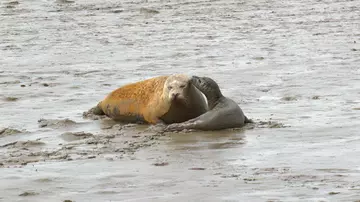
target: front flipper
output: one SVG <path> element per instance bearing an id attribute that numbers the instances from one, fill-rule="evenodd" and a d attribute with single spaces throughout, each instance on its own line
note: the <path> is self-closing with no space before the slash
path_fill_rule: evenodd
<path id="1" fill-rule="evenodd" d="M 200 129 L 200 130 L 204 129 L 204 126 L 208 120 L 209 116 L 208 117 L 209 113 L 207 112 L 199 116 L 189 120 L 181 123 L 176 123 L 170 124 L 163 130 L 166 131 L 181 131 L 187 129 Z"/>
<path id="2" fill-rule="evenodd" d="M 165 131 L 181 131 L 187 129 L 201 129 L 203 124 L 203 121 L 199 120 L 195 121 L 188 121 L 181 123 L 176 123 L 168 125 L 164 130 Z"/>
<path id="3" fill-rule="evenodd" d="M 165 127 L 164 131 L 179 131 L 183 130 L 182 123 L 173 123 L 175 124 L 171 124 L 166 127 Z"/>
<path id="4" fill-rule="evenodd" d="M 245 116 L 244 115 L 245 121 L 244 120 L 245 125 L 247 123 L 254 123 L 254 121 L 253 120 L 248 118 Z"/>

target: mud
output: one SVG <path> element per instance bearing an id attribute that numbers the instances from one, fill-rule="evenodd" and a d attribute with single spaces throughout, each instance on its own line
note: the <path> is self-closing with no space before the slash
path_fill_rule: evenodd
<path id="1" fill-rule="evenodd" d="M 360 169 L 358 165 L 360 120 L 360 70 L 360 10 L 358 1 L 335 0 L 323 1 L 224 1 L 123 1 L 107 0 L 9 1 L 0 2 L 0 166 L 0 201 L 221 201 L 360 201 Z M 218 82 L 224 95 L 236 100 L 247 116 L 255 122 L 243 128 L 213 132 L 185 131 L 163 134 L 159 128 L 142 125 L 117 123 L 104 116 L 95 116 L 87 112 L 114 89 L 125 84 L 161 75 L 185 72 L 190 75 L 209 76 Z"/>
<path id="2" fill-rule="evenodd" d="M 133 135 L 133 129 L 138 125 L 134 124 L 127 124 L 123 125 L 117 124 L 103 127 L 101 131 L 96 134 L 82 131 L 74 132 L 66 132 L 59 135 L 59 137 L 62 141 L 54 146 L 45 146 L 47 142 L 41 141 L 42 137 L 36 140 L 18 141 L 11 142 L 1 145 L 2 150 L 0 158 L 1 165 L 4 167 L 10 167 L 20 165 L 27 165 L 28 163 L 53 161 L 56 160 L 64 160 L 68 161 L 85 159 L 104 158 L 109 160 L 120 159 L 124 157 L 124 155 L 132 155 L 139 149 L 156 144 L 156 141 L 164 134 L 156 134 L 150 127 L 141 132 L 138 132 L 139 135 Z M 69 119 L 58 120 L 40 119 L 40 127 L 49 127 L 56 130 L 60 129 L 69 128 L 69 125 L 76 128 L 76 122 Z M 16 130 L 3 129 L 0 131 L 2 135 L 8 135 L 21 132 Z"/>
<path id="3" fill-rule="evenodd" d="M 69 127 L 73 126 L 77 124 L 76 122 L 69 119 L 59 120 L 43 119 L 39 119 L 38 121 L 39 127 L 43 128 L 44 127 L 56 128 L 65 127 Z"/>
<path id="4" fill-rule="evenodd" d="M 93 107 L 88 110 L 83 112 L 82 116 L 84 117 L 82 118 L 93 120 L 105 119 L 108 118 L 106 115 L 98 115 L 98 109 L 95 105 L 95 107 Z"/>
<path id="5" fill-rule="evenodd" d="M 8 128 L 0 128 L 0 137 L 2 136 L 6 136 L 16 134 L 22 133 L 27 131 L 21 131 L 16 129 Z"/>

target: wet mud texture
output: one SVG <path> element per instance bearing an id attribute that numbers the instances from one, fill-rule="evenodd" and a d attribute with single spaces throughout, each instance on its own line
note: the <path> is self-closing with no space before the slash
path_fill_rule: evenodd
<path id="1" fill-rule="evenodd" d="M 150 128 L 142 131 L 135 132 L 136 124 L 128 124 L 124 125 L 117 124 L 113 125 L 104 126 L 99 134 L 93 134 L 89 132 L 80 131 L 74 132 L 64 132 L 54 138 L 59 138 L 60 140 L 58 144 L 54 146 L 51 143 L 47 146 L 46 138 L 39 138 L 35 140 L 17 141 L 11 141 L 0 146 L 1 154 L 0 158 L 1 166 L 9 168 L 36 162 L 45 162 L 49 161 L 64 160 L 68 161 L 85 159 L 102 158 L 114 160 L 115 159 L 122 159 L 126 155 L 132 155 L 140 148 L 147 147 L 155 144 L 157 139 L 162 135 L 162 133 L 158 133 Z M 67 127 L 66 123 L 79 124 L 68 119 L 60 120 L 52 120 L 40 119 L 41 123 L 39 127 L 51 127 L 57 129 Z M 11 130 L 6 129 L 4 133 L 8 131 L 11 132 Z M 44 122 L 48 124 L 48 126 L 44 126 Z"/>
<path id="2" fill-rule="evenodd" d="M 260 1 L 125 1 L 105 0 L 9 1 L 0 2 L 0 163 L 1 168 L 0 201 L 153 201 L 358 201 L 360 193 L 359 155 L 360 107 L 360 10 L 358 1 Z M 121 85 L 160 75 L 182 73 L 211 77 L 219 83 L 224 95 L 236 100 L 246 115 L 257 123 L 243 129 L 209 132 L 156 133 L 156 129 L 143 125 L 125 125 L 116 123 L 104 117 L 94 117 L 83 112 L 93 107 L 110 92 Z"/>

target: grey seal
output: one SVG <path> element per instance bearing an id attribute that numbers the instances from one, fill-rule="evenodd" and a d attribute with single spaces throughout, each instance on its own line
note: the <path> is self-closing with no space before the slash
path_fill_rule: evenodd
<path id="1" fill-rule="evenodd" d="M 247 118 L 244 114 L 242 110 L 235 101 L 227 97 L 223 96 L 219 87 L 217 83 L 212 79 L 208 77 L 191 76 L 191 83 L 197 88 L 206 96 L 208 103 L 209 110 L 203 114 L 195 118 L 185 121 L 185 122 L 169 124 L 169 125 L 165 127 L 164 131 L 180 131 L 185 129 L 206 130 L 218 130 L 230 128 L 239 128 L 243 126 L 247 123 L 252 123 L 253 121 Z"/>

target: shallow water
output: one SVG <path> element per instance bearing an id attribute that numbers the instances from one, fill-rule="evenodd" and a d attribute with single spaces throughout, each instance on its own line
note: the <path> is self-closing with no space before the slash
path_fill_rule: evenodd
<path id="1" fill-rule="evenodd" d="M 75 201 L 193 201 L 197 200 L 218 201 L 360 201 L 359 131 L 360 127 L 360 1 L 260 1 L 187 1 L 88 1 L 82 0 L 36 1 L 24 0 L 19 2 L 3 1 L 0 5 L 0 126 L 29 131 L 23 134 L 0 136 L 0 145 L 18 141 L 41 141 L 44 145 L 0 147 L 1 160 L 5 165 L 1 168 L 0 201 L 56 201 L 68 199 Z M 115 143 L 110 146 L 103 142 L 96 144 L 77 144 L 76 149 L 60 150 L 61 155 L 70 154 L 72 159 L 34 162 L 26 165 L 7 165 L 7 158 L 14 154 L 24 155 L 18 150 L 25 146 L 24 152 L 49 152 L 69 143 L 61 135 L 65 132 L 111 133 L 103 129 L 116 124 L 110 121 L 83 119 L 82 113 L 92 107 L 112 90 L 124 84 L 160 75 L 184 72 L 188 74 L 210 76 L 218 82 L 224 94 L 237 101 L 247 116 L 257 121 L 276 121 L 288 127 L 257 127 L 236 131 L 177 133 L 159 137 L 152 146 L 140 146 L 134 153 L 116 154 L 110 149 L 121 148 L 125 140 L 142 139 L 144 127 L 130 128 L 122 132 L 113 129 Z M 70 119 L 78 123 L 54 127 L 39 127 L 39 118 L 52 119 Z M 35 192 L 30 196 L 18 196 L 25 192 Z M 168 162 L 163 166 L 153 166 L 157 162 Z M 84 151 L 88 153 L 85 159 L 80 157 Z M 151 12 L 143 8 L 155 9 L 158 13 Z"/>

